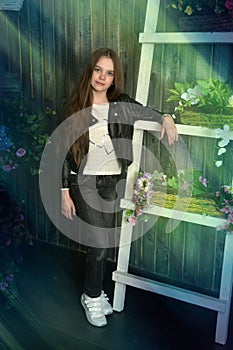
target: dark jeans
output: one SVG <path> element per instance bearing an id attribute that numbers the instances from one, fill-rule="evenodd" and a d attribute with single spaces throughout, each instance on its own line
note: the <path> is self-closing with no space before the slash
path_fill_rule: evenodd
<path id="1" fill-rule="evenodd" d="M 77 214 L 83 223 L 80 226 L 82 235 L 84 235 L 88 247 L 86 257 L 86 262 L 84 284 L 84 292 L 91 297 L 98 297 L 101 293 L 106 261 L 107 251 L 107 247 L 114 246 L 115 214 L 117 203 L 116 199 L 118 195 L 116 191 L 116 187 L 118 176 L 96 176 L 82 175 L 78 177 L 74 176 L 71 182 L 71 189 L 70 193 L 75 205 Z"/>
<path id="2" fill-rule="evenodd" d="M 107 248 L 100 248 L 88 247 L 86 258 L 85 274 L 84 283 L 84 293 L 85 293 L 89 296 L 94 298 L 100 296 L 103 286 L 102 286 L 105 273 L 106 264 Z"/>

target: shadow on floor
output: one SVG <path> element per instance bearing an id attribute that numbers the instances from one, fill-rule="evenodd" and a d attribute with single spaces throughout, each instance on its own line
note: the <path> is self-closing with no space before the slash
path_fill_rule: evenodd
<path id="1" fill-rule="evenodd" d="M 1 309 L 0 320 L 0 350 L 116 350 L 229 350 L 233 350 L 233 319 L 231 315 L 229 328 L 228 343 L 224 346 L 214 343 L 216 315 L 214 311 L 209 310 L 133 288 L 127 287 L 125 307 L 123 312 L 108 316 L 108 325 L 103 328 L 96 328 L 88 324 L 79 300 L 82 290 L 82 286 L 85 256 L 76 252 L 37 241 L 36 246 L 24 248 L 23 253 L 24 259 L 20 266 L 20 270 L 17 274 L 17 282 L 19 297 L 14 306 L 9 310 Z M 115 264 L 109 263 L 106 274 L 105 289 L 112 301 L 114 288 L 114 284 L 111 280 L 112 271 L 115 270 Z"/>

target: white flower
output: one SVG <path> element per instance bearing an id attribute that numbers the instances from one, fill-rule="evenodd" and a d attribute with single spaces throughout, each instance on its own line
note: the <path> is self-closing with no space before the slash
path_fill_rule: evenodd
<path id="1" fill-rule="evenodd" d="M 189 98 L 189 94 L 186 92 L 187 93 L 183 93 L 181 96 L 181 98 L 185 100 L 186 101 L 187 101 L 191 98 Z"/>
<path id="2" fill-rule="evenodd" d="M 225 153 L 226 152 L 226 148 L 220 148 L 218 152 L 218 155 L 221 155 Z"/>
<path id="3" fill-rule="evenodd" d="M 231 128 L 227 125 L 224 125 L 223 130 L 225 131 L 229 131 L 230 129 Z M 232 96 L 233 98 L 233 95 Z"/>
<path id="4" fill-rule="evenodd" d="M 199 86 L 195 86 L 193 89 L 189 88 L 186 92 L 181 95 L 181 98 L 185 100 L 186 101 L 191 101 L 191 105 L 197 105 L 199 103 L 200 99 L 197 97 L 200 96 L 200 88 Z"/>
<path id="5" fill-rule="evenodd" d="M 222 139 L 219 143 L 218 141 L 218 146 L 220 147 L 224 147 L 229 144 L 230 140 L 227 138 Z"/>
<path id="6" fill-rule="evenodd" d="M 216 161 L 215 163 L 216 167 L 220 167 L 222 165 L 223 161 Z"/>
<path id="7" fill-rule="evenodd" d="M 223 134 L 223 130 L 219 128 L 218 128 L 214 130 L 215 137 L 217 138 L 221 138 L 222 134 Z"/>

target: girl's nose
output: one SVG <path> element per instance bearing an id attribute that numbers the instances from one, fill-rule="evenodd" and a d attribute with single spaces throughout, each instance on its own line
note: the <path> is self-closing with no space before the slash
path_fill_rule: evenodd
<path id="1" fill-rule="evenodd" d="M 104 80 L 106 76 L 105 73 L 101 72 L 99 78 L 102 80 Z"/>

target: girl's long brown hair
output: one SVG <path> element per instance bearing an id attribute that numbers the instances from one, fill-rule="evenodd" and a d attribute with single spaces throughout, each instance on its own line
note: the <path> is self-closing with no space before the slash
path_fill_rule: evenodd
<path id="1" fill-rule="evenodd" d="M 106 48 L 102 48 L 97 50 L 91 55 L 83 73 L 77 88 L 73 92 L 65 108 L 64 114 L 65 118 L 66 118 L 80 111 L 92 106 L 93 102 L 93 94 L 91 84 L 91 80 L 92 74 L 96 65 L 98 61 L 101 57 L 108 57 L 112 59 L 114 68 L 114 79 L 113 83 L 109 88 L 107 92 L 107 98 L 109 102 L 114 101 L 122 93 L 124 81 L 123 68 L 119 56 L 111 49 Z M 87 113 L 78 113 L 76 118 L 79 118 L 78 123 L 79 128 L 81 132 L 81 136 L 74 143 L 71 148 L 71 149 L 75 161 L 78 167 L 88 151 L 89 143 L 89 135 L 87 121 L 88 123 Z"/>

